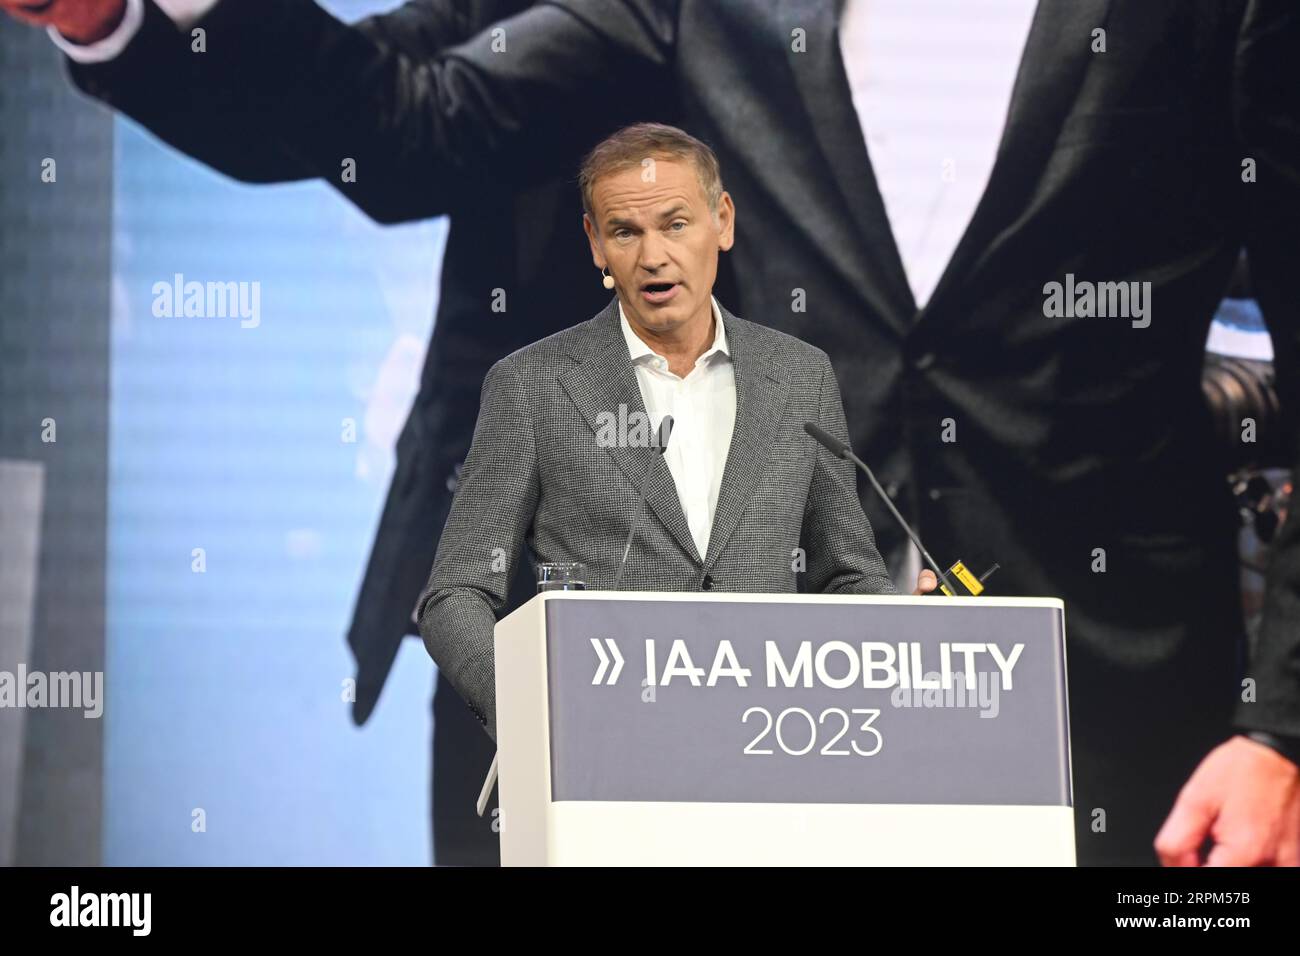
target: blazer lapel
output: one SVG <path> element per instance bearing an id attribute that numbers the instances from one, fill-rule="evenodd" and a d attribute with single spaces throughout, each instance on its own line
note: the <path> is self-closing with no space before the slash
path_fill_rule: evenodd
<path id="1" fill-rule="evenodd" d="M 596 319 L 596 328 L 589 348 L 574 356 L 582 363 L 560 376 L 560 382 L 594 432 L 599 432 L 601 413 L 618 415 L 620 406 L 647 414 L 627 345 L 621 331 L 616 297 Z M 673 478 L 662 456 L 652 448 L 617 445 L 605 448 L 634 487 L 639 488 L 647 468 L 651 468 L 646 497 L 647 505 L 688 553 L 699 558 Z"/>
<path id="2" fill-rule="evenodd" d="M 806 30 L 808 53 L 790 55 L 792 73 L 820 149 L 861 245 L 853 248 L 825 247 L 824 253 L 896 330 L 904 333 L 934 310 L 929 307 L 960 287 L 960 280 L 997 248 L 1003 231 L 1018 218 L 1037 183 L 1067 111 L 1075 98 L 1091 56 L 1091 30 L 1105 25 L 1110 0 L 1039 0 L 1015 80 L 1007 118 L 989 182 L 973 216 L 924 311 L 918 313 L 872 169 L 840 53 L 838 29 L 844 0 L 782 0 L 782 24 Z M 819 216 L 836 216 L 837 210 L 820 209 Z"/>
<path id="3" fill-rule="evenodd" d="M 759 348 L 745 325 L 721 307 L 736 387 L 736 417 L 708 544 L 708 553 L 703 564 L 707 568 L 713 566 L 738 523 L 763 471 L 783 417 L 789 390 L 789 380 L 784 370 L 771 361 L 767 353 Z"/>
<path id="4" fill-rule="evenodd" d="M 930 307 L 960 288 L 959 282 L 999 247 L 1023 213 L 1039 183 L 1064 120 L 1079 91 L 1085 71 L 1093 55 L 1091 30 L 1105 26 L 1110 0 L 1038 0 L 1014 85 L 1007 118 L 988 183 L 969 223 L 919 321 L 935 311 Z"/>
<path id="5" fill-rule="evenodd" d="M 847 234 L 854 240 L 848 247 L 832 241 L 822 245 L 822 251 L 874 309 L 900 333 L 908 329 L 916 307 L 872 169 L 843 64 L 839 42 L 839 24 L 844 0 L 783 0 L 781 24 L 806 31 L 807 53 L 791 53 L 788 58 L 795 82 L 821 154 L 842 201 L 837 208 L 804 209 L 803 216 L 847 218 Z"/>

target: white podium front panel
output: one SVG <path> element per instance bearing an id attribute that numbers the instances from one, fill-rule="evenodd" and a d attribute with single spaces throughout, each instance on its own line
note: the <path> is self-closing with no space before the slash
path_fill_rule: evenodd
<path id="1" fill-rule="evenodd" d="M 500 741 L 503 862 L 611 863 L 754 862 L 789 863 L 1072 863 L 1073 845 L 1062 609 L 1059 601 L 731 594 L 718 595 L 577 592 L 543 595 L 498 625 L 498 737 Z"/>

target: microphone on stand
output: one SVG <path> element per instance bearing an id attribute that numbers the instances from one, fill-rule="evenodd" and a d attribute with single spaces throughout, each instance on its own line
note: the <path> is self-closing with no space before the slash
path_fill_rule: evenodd
<path id="1" fill-rule="evenodd" d="M 978 578 L 959 560 L 949 570 L 962 584 L 956 586 L 933 558 L 880 485 L 871 469 L 853 453 L 848 444 L 834 437 L 813 422 L 805 422 L 804 431 L 838 458 L 851 461 L 863 472 L 900 527 L 904 530 L 925 561 L 940 579 L 942 592 L 949 596 L 977 596 L 984 590 L 983 583 L 999 566 L 995 564 Z"/>
<path id="2" fill-rule="evenodd" d="M 665 454 L 674 423 L 673 416 L 665 415 L 661 420 L 657 433 L 655 449 L 659 456 L 652 456 L 640 484 L 637 506 L 611 590 L 619 590 L 635 533 L 639 527 L 645 510 L 644 506 L 650 477 L 660 457 Z"/>

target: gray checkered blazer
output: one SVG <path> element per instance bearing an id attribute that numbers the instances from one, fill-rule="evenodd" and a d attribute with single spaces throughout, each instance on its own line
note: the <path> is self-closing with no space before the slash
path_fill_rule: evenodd
<path id="1" fill-rule="evenodd" d="M 505 604 L 525 542 L 539 561 L 585 561 L 589 588 L 609 588 L 614 580 L 644 474 L 651 466 L 646 513 L 633 543 L 621 586 L 623 590 L 773 592 L 799 591 L 797 548 L 804 549 L 803 591 L 833 593 L 895 593 L 858 498 L 854 466 L 827 453 L 802 430 L 812 420 L 841 440 L 849 440 L 839 388 L 826 352 L 791 336 L 741 319 L 721 309 L 736 385 L 736 418 L 706 555 L 699 557 L 666 462 L 650 447 L 604 447 L 596 440 L 600 414 L 645 409 L 614 299 L 594 318 L 521 349 L 496 363 L 484 379 L 479 418 L 427 585 L 416 607 L 420 630 L 430 654 L 495 739 L 494 624 Z"/>

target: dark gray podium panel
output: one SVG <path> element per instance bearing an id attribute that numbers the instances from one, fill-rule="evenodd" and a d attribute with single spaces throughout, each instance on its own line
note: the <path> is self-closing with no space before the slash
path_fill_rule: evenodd
<path id="1" fill-rule="evenodd" d="M 954 603 L 892 604 L 548 600 L 546 604 L 553 800 L 1013 805 L 1071 806 L 1062 611 L 1057 608 Z"/>

